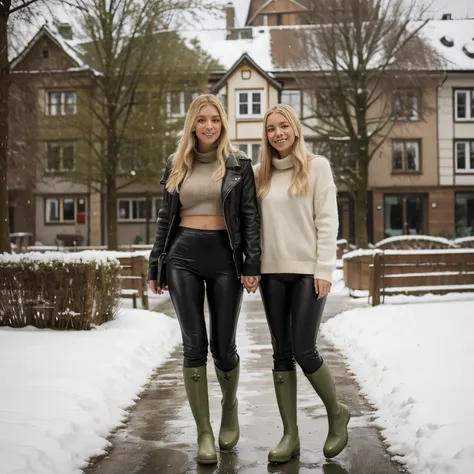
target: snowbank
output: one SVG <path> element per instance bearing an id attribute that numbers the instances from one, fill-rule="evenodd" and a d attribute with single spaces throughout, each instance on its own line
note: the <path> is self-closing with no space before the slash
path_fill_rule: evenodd
<path id="1" fill-rule="evenodd" d="M 125 417 L 127 407 L 134 404 L 138 394 L 156 367 L 163 363 L 170 352 L 180 338 L 177 321 L 162 314 L 143 310 L 121 309 L 117 319 L 90 331 L 65 331 L 39 330 L 31 327 L 20 329 L 0 328 L 0 379 L 3 385 L 0 394 L 0 473 L 5 474 L 79 474 L 91 456 L 103 454 L 109 445 L 106 437 Z"/>
<path id="2" fill-rule="evenodd" d="M 377 424 L 382 430 L 382 434 L 389 446 L 389 452 L 413 474 L 472 474 L 474 464 L 474 438 L 471 433 L 474 422 L 474 406 L 471 401 L 474 390 L 474 348 L 472 341 L 474 330 L 474 300 L 471 295 L 471 300 L 418 304 L 384 305 L 373 308 L 361 308 L 345 312 L 323 325 L 322 332 L 334 345 L 341 349 L 361 388 L 361 392 L 377 409 Z"/>

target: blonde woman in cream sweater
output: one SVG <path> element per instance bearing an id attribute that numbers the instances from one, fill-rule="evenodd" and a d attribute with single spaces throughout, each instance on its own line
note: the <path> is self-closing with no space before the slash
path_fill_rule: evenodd
<path id="1" fill-rule="evenodd" d="M 334 381 L 329 369 L 316 348 L 317 335 L 327 296 L 331 287 L 331 278 L 336 259 L 336 241 L 338 229 L 336 190 L 330 164 L 326 158 L 309 154 L 305 147 L 301 124 L 292 108 L 286 105 L 276 105 L 266 112 L 260 163 L 254 167 L 257 184 L 257 192 L 261 213 L 261 241 L 262 249 L 260 290 L 272 339 L 274 364 L 273 377 L 277 400 L 284 428 L 283 436 L 279 444 L 269 452 L 269 462 L 283 463 L 300 454 L 300 443 L 297 422 L 295 361 L 300 365 L 306 377 L 325 405 L 328 417 L 329 431 L 323 450 L 325 456 L 331 458 L 339 454 L 347 444 L 348 438 L 347 427 L 350 417 L 349 409 L 337 400 Z"/>

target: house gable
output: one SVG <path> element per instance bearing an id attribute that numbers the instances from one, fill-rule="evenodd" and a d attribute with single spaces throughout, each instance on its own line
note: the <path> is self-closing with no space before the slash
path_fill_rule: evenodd
<path id="1" fill-rule="evenodd" d="M 250 7 L 246 23 L 249 26 L 258 26 L 264 24 L 276 26 L 278 24 L 284 25 L 295 24 L 301 24 L 303 19 L 302 15 L 308 12 L 307 7 L 300 2 L 293 0 L 281 0 L 277 1 L 273 0 L 267 0 L 256 5 L 252 3 Z M 277 15 L 281 18 L 277 22 Z M 264 22 L 264 18 L 266 18 L 266 22 Z"/>
<path id="2" fill-rule="evenodd" d="M 84 66 L 77 58 L 72 56 L 65 50 L 61 39 L 57 38 L 49 32 L 47 28 L 43 27 L 18 56 L 12 61 L 11 66 L 12 71 L 37 71 L 60 70 L 66 70 L 71 68 Z"/>

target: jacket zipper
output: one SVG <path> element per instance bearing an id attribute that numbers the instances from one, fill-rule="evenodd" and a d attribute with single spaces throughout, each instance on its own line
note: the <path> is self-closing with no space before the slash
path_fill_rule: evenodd
<path id="1" fill-rule="evenodd" d="M 225 212 L 225 201 L 227 197 L 230 193 L 233 188 L 237 185 L 241 178 L 237 177 L 236 177 L 233 184 L 228 190 L 224 197 L 222 202 L 223 208 L 224 220 L 230 245 L 233 253 L 233 258 L 235 269 L 236 269 L 237 277 L 240 278 L 240 277 L 236 263 L 234 257 L 234 248 L 230 235 L 229 229 L 227 224 L 227 220 Z"/>

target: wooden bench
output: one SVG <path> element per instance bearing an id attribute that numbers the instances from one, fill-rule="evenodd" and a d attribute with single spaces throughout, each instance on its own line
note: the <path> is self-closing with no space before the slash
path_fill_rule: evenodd
<path id="1" fill-rule="evenodd" d="M 137 308 L 137 297 L 141 297 L 142 307 L 145 309 L 149 309 L 147 276 L 148 266 L 146 258 L 142 255 L 133 255 L 135 256 L 121 257 L 117 257 L 120 262 L 121 268 L 121 273 L 120 277 L 122 284 L 121 298 L 129 298 L 133 300 L 133 307 Z"/>
<path id="2" fill-rule="evenodd" d="M 459 292 L 474 291 L 474 249 L 455 249 L 451 250 L 423 250 L 409 251 L 389 250 L 374 254 L 373 263 L 370 267 L 371 275 L 370 294 L 373 306 L 379 305 L 382 297 L 382 303 L 386 294 L 414 294 L 419 295 L 428 293 L 443 294 L 450 292 Z"/>

